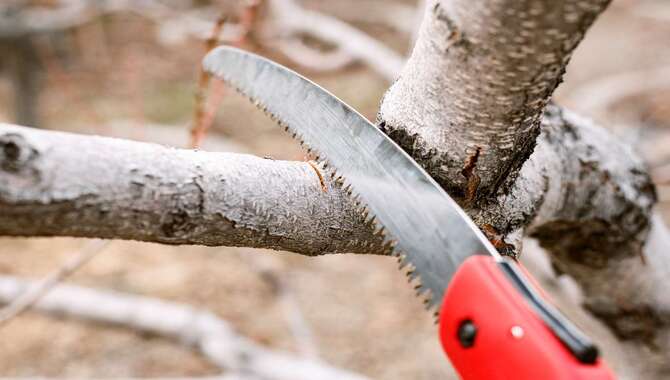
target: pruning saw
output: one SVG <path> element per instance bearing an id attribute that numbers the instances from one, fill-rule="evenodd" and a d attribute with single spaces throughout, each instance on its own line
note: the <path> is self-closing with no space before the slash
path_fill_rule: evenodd
<path id="1" fill-rule="evenodd" d="M 286 67 L 254 54 L 223 45 L 209 52 L 202 62 L 206 71 L 229 84 L 256 104 L 342 177 L 343 185 L 360 202 L 361 212 L 373 219 L 386 242 L 385 247 L 406 267 L 409 278 L 419 283 L 417 294 L 425 297 L 428 308 L 437 311 L 441 344 L 453 366 L 463 379 L 612 379 L 613 375 L 601 359 L 594 343 L 542 296 L 536 284 L 516 262 L 500 255 L 474 223 L 458 205 L 408 154 L 378 128 L 349 106 L 321 87 Z"/>

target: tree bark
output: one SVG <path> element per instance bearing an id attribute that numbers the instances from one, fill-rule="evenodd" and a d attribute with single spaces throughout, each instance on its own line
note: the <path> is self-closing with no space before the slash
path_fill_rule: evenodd
<path id="1" fill-rule="evenodd" d="M 524 233 L 534 237 L 548 250 L 556 269 L 575 278 L 584 291 L 584 305 L 642 358 L 645 376 L 667 376 L 670 367 L 664 359 L 670 355 L 670 310 L 663 286 L 670 262 L 667 232 L 658 219 L 654 224 L 655 234 L 649 237 L 652 207 L 656 200 L 653 184 L 641 160 L 625 145 L 604 131 L 549 103 L 551 94 L 561 80 L 571 54 L 594 19 L 609 4 L 608 0 L 565 0 L 561 1 L 499 0 L 472 2 L 465 0 L 439 1 L 429 1 L 416 46 L 399 79 L 385 95 L 378 117 L 379 126 L 422 164 L 429 172 L 468 212 L 480 227 L 499 242 L 498 248 L 516 255 L 520 249 L 520 238 Z"/>
<path id="2" fill-rule="evenodd" d="M 572 52 L 596 17 L 608 4 L 610 0 L 580 0 L 540 1 L 536 0 L 440 1 L 428 1 L 422 27 L 412 54 L 399 79 L 386 94 L 379 113 L 379 120 L 385 131 L 424 166 L 435 179 L 453 195 L 470 201 L 491 197 L 511 186 L 518 171 L 533 151 L 535 139 L 540 132 L 540 122 L 543 110 L 561 79 Z M 474 180 L 461 174 L 466 162 L 477 155 L 476 172 L 480 179 Z"/>
<path id="3" fill-rule="evenodd" d="M 330 252 L 382 253 L 382 241 L 365 222 L 341 187 L 324 174 L 325 192 L 314 168 L 306 162 L 278 161 L 240 154 L 199 152 L 109 138 L 43 131 L 0 124 L 0 234 L 14 236 L 68 236 L 114 238 L 150 241 L 168 244 L 198 244 L 274 248 L 314 255 Z"/>
<path id="4" fill-rule="evenodd" d="M 548 102 L 560 80 L 571 53 L 595 17 L 607 6 L 607 0 L 488 0 L 474 3 L 466 0 L 436 1 L 428 1 L 425 18 L 415 49 L 399 80 L 388 91 L 379 111 L 379 126 L 398 142 L 454 196 L 503 253 L 518 255 L 523 233 L 535 237 L 549 252 L 556 270 L 574 277 L 584 290 L 584 306 L 615 333 L 637 357 L 646 378 L 670 374 L 670 303 L 663 286 L 670 274 L 670 238 L 661 221 L 651 216 L 656 192 L 642 162 L 624 143 L 592 124 Z M 60 235 L 135 239 L 175 244 L 243 245 L 289 250 L 310 255 L 328 252 L 382 253 L 381 243 L 339 187 L 324 174 L 324 192 L 316 172 L 309 164 L 258 159 L 248 156 L 186 151 L 118 140 L 39 131 L 12 126 L 0 126 L 0 235 Z"/>
<path id="5" fill-rule="evenodd" d="M 275 161 L 242 154 L 216 153 L 169 148 L 157 145 L 110 138 L 44 131 L 0 124 L 0 234 L 12 236 L 69 236 L 129 239 L 172 244 L 190 244 L 257 247 L 287 250 L 309 255 L 316 255 L 328 252 L 381 253 L 382 241 L 365 222 L 341 187 L 324 174 L 325 192 L 314 168 L 306 162 Z"/>

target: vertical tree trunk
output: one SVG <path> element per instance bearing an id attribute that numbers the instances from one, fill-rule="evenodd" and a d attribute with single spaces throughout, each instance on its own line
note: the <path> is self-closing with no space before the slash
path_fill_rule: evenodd
<path id="1" fill-rule="evenodd" d="M 610 0 L 569 0 L 555 1 L 519 0 L 495 0 L 479 1 L 461 0 L 428 1 L 424 19 L 415 48 L 399 79 L 386 94 L 378 115 L 384 129 L 425 167 L 452 196 L 464 199 L 467 203 L 492 197 L 508 190 L 522 165 L 533 151 L 540 128 L 542 112 L 562 77 L 572 52 L 594 20 L 607 5 Z M 476 170 L 463 174 L 468 161 L 476 165 Z"/>

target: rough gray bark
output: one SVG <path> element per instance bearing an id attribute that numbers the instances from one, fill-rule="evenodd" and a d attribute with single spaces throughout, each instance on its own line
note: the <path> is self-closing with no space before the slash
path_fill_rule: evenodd
<path id="1" fill-rule="evenodd" d="M 71 236 L 130 239 L 172 244 L 191 244 L 260 247 L 286 250 L 312 255 L 333 252 L 381 253 L 381 239 L 373 237 L 372 227 L 366 225 L 341 187 L 324 176 L 327 192 L 323 191 L 315 170 L 306 162 L 278 161 L 240 154 L 193 151 L 117 139 L 45 131 L 0 124 L 0 236 Z"/>
<path id="2" fill-rule="evenodd" d="M 620 141 L 568 112 L 547 103 L 564 70 L 571 52 L 595 17 L 608 3 L 604 0 L 542 0 L 434 1 L 428 1 L 426 16 L 416 46 L 400 78 L 385 97 L 380 110 L 380 126 L 409 151 L 456 198 L 502 250 L 519 253 L 521 234 L 534 235 L 549 252 L 556 269 L 574 277 L 584 290 L 584 306 L 604 322 L 638 357 L 646 378 L 670 374 L 670 300 L 662 286 L 670 275 L 670 238 L 659 220 L 651 218 L 655 192 L 642 162 Z M 0 235 L 65 235 L 131 238 L 158 242 L 239 245 L 288 249 L 307 254 L 335 251 L 380 252 L 380 244 L 339 188 L 324 176 L 328 192 L 322 192 L 316 174 L 310 165 L 258 159 L 244 156 L 173 150 L 142 144 L 3 126 L 0 130 Z"/>
<path id="3" fill-rule="evenodd" d="M 559 84 L 570 55 L 594 19 L 609 3 L 604 0 L 523 1 L 497 0 L 474 2 L 464 0 L 438 1 L 429 1 L 421 31 L 413 53 L 399 79 L 386 94 L 378 116 L 380 127 L 412 154 L 466 209 L 479 225 L 496 241 L 499 249 L 519 252 L 522 233 L 536 237 L 549 252 L 556 270 L 574 277 L 583 288 L 585 307 L 610 327 L 634 351 L 643 353 L 646 376 L 665 376 L 670 369 L 665 360 L 670 354 L 670 311 L 663 284 L 668 275 L 670 245 L 657 238 L 668 233 L 656 220 L 655 233 L 650 239 L 651 210 L 655 200 L 654 188 L 643 164 L 626 146 L 605 132 L 548 103 L 554 88 Z"/>
<path id="4" fill-rule="evenodd" d="M 428 1 L 422 27 L 412 54 L 399 79 L 386 94 L 378 117 L 385 131 L 411 153 L 450 194 L 470 201 L 491 197 L 511 186 L 517 172 L 532 152 L 535 139 L 540 132 L 540 122 L 542 111 L 559 83 L 571 54 L 596 16 L 605 8 L 610 0 L 582 0 L 540 1 L 536 0 L 442 1 Z M 467 177 L 460 174 L 467 162 L 476 156 L 476 170 Z"/>

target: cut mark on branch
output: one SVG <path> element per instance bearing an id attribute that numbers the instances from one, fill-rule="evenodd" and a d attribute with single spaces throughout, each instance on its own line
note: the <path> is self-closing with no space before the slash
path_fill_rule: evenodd
<path id="1" fill-rule="evenodd" d="M 504 239 L 504 237 L 496 228 L 489 224 L 485 224 L 482 226 L 482 230 L 487 238 L 492 244 L 499 252 L 500 254 L 517 259 L 518 257 L 517 253 L 515 252 L 514 245 L 507 243 Z"/>
<path id="2" fill-rule="evenodd" d="M 323 192 L 327 193 L 328 191 L 324 178 L 317 166 L 317 164 L 313 161 L 306 161 L 309 165 L 315 172 L 319 180 L 320 185 Z"/>
<path id="3" fill-rule="evenodd" d="M 476 167 L 481 151 L 481 147 L 477 146 L 475 152 L 468 156 L 465 162 L 463 169 L 461 170 L 461 174 L 465 177 L 467 181 L 465 195 L 465 201 L 467 206 L 473 205 L 477 195 L 477 190 L 481 181 L 481 179 L 476 172 Z"/>

